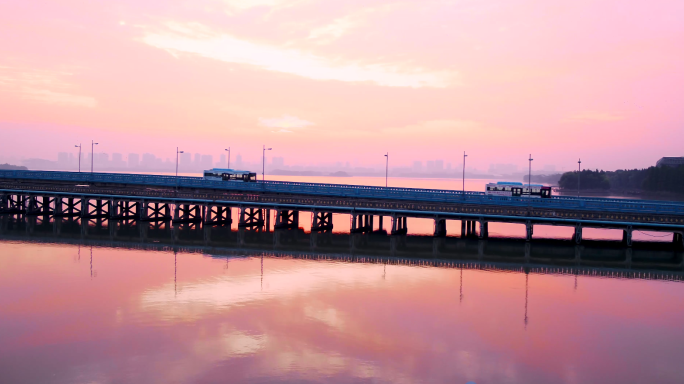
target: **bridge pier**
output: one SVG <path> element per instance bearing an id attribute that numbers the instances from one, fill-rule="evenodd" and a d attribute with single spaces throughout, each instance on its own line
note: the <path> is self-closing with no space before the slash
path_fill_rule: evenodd
<path id="1" fill-rule="evenodd" d="M 575 256 L 574 260 L 577 265 L 579 265 L 581 261 L 581 258 L 582 246 L 578 244 L 576 244 L 575 247 Z"/>
<path id="2" fill-rule="evenodd" d="M 312 221 L 311 230 L 312 234 L 318 232 L 332 232 L 333 228 L 333 222 L 332 218 L 333 216 L 332 212 L 324 212 L 314 211 L 312 215 Z"/>
<path id="3" fill-rule="evenodd" d="M 393 215 L 392 218 L 392 224 L 391 235 L 398 236 L 403 236 L 407 235 L 407 217 L 403 216 L 399 216 Z"/>
<path id="4" fill-rule="evenodd" d="M 524 255 L 524 259 L 526 263 L 529 263 L 531 259 L 531 244 L 528 240 L 525 244 L 524 251 L 525 251 Z"/>
<path id="5" fill-rule="evenodd" d="M 446 221 L 447 220 L 436 217 L 434 220 L 434 232 L 433 236 L 437 238 L 438 237 L 447 237 Z"/>
<path id="6" fill-rule="evenodd" d="M 630 268 L 631 270 L 632 263 L 633 249 L 630 247 L 629 247 L 625 249 L 625 268 Z"/>
<path id="7" fill-rule="evenodd" d="M 481 218 L 479 222 L 480 227 L 479 236 L 480 239 L 484 239 L 488 238 L 488 222 L 483 218 Z"/>
<path id="8" fill-rule="evenodd" d="M 622 243 L 628 247 L 632 247 L 632 233 L 633 231 L 631 226 L 629 226 L 629 227 L 623 230 L 622 241 Z"/>
<path id="9" fill-rule="evenodd" d="M 573 236 L 573 240 L 574 240 L 576 244 L 580 244 L 582 240 L 582 227 L 581 223 L 577 223 L 575 226 L 575 232 Z"/>
<path id="10" fill-rule="evenodd" d="M 283 229 L 299 229 L 299 211 L 293 210 L 276 210 L 276 219 L 274 227 L 274 230 Z"/>
<path id="11" fill-rule="evenodd" d="M 479 239 L 481 240 L 478 240 L 478 259 L 481 260 L 484 258 L 484 252 L 485 242 L 483 239 Z"/>
<path id="12" fill-rule="evenodd" d="M 176 204 L 173 222 L 178 223 L 197 223 L 202 221 L 202 217 L 201 206 L 196 204 Z"/>
<path id="13" fill-rule="evenodd" d="M 226 206 L 212 205 L 207 205 L 205 209 L 204 221 L 205 225 L 208 224 L 220 225 L 225 226 L 225 225 L 230 226 L 232 223 L 231 211 L 230 207 Z"/>
<path id="14" fill-rule="evenodd" d="M 238 224 L 238 228 L 263 228 L 265 223 L 263 215 L 263 210 L 258 208 L 250 208 L 240 207 L 240 215 Z"/>
<path id="15" fill-rule="evenodd" d="M 677 232 L 673 233 L 673 242 L 675 246 L 675 249 L 680 250 L 684 250 L 684 237 L 682 233 L 680 232 Z"/>
<path id="16" fill-rule="evenodd" d="M 528 242 L 532 240 L 533 232 L 533 225 L 531 221 L 529 220 L 527 220 L 525 226 L 526 224 L 526 241 L 528 241 Z"/>

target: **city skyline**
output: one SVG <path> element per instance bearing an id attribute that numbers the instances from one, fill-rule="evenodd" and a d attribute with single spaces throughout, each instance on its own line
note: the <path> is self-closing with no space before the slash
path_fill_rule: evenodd
<path id="1" fill-rule="evenodd" d="M 682 2 L 664 0 L 651 2 L 578 1 L 567 4 L 549 4 L 526 0 L 508 2 L 388 1 L 325 3 L 315 0 L 224 1 L 202 0 L 192 4 L 169 0 L 152 7 L 125 0 L 110 8 L 70 0 L 37 7 L 30 1 L 2 5 L 0 33 L 14 38 L 0 41 L 0 129 L 3 133 L 0 150 L 5 157 L 53 157 L 80 142 L 98 141 L 98 150 L 110 153 L 151 153 L 160 158 L 171 157 L 176 146 L 195 153 L 217 153 L 230 146 L 255 162 L 262 144 L 293 163 L 339 162 L 353 159 L 362 164 L 382 163 L 384 153 L 391 153 L 390 164 L 409 166 L 414 159 L 440 159 L 455 164 L 463 150 L 473 154 L 468 163 L 482 170 L 493 164 L 523 164 L 527 154 L 534 153 L 538 162 L 568 168 L 581 158 L 591 169 L 646 168 L 663 156 L 681 156 L 684 119 L 676 102 L 683 97 L 684 27 L 678 18 Z"/>

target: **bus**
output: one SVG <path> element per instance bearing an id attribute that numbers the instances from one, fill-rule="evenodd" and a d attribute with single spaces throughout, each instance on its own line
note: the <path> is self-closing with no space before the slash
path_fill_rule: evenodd
<path id="1" fill-rule="evenodd" d="M 539 184 L 524 184 L 520 182 L 496 182 L 496 183 L 487 183 L 485 192 L 487 195 L 500 196 L 528 197 L 537 198 L 551 198 L 551 187 L 546 186 Z"/>
<path id="2" fill-rule="evenodd" d="M 205 170 L 203 178 L 206 180 L 221 181 L 231 181 L 254 182 L 257 180 L 257 174 L 252 172 L 230 169 L 214 168 L 209 170 Z"/>

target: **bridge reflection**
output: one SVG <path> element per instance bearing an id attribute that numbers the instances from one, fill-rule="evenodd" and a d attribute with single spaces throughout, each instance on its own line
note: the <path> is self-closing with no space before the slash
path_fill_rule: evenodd
<path id="1" fill-rule="evenodd" d="M 27 241 L 47 243 L 62 243 L 133 249 L 206 254 L 217 258 L 250 257 L 266 257 L 361 263 L 447 268 L 474 269 L 504 272 L 647 279 L 682 281 L 684 277 L 684 252 L 668 243 L 657 243 L 625 248 L 614 242 L 586 241 L 579 245 L 571 241 L 557 240 L 541 240 L 532 243 L 519 239 L 490 239 L 420 236 L 403 236 L 398 239 L 383 233 L 307 233 L 298 228 L 267 231 L 241 228 L 235 231 L 228 226 L 204 226 L 200 223 L 188 223 L 176 225 L 166 222 L 154 222 L 69 218 L 42 221 L 36 217 L 22 218 L 6 218 L 0 229 L 0 241 Z"/>

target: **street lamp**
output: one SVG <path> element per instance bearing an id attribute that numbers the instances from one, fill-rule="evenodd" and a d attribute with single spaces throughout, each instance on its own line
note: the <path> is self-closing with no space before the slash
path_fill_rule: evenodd
<path id="1" fill-rule="evenodd" d="M 581 159 L 578 159 L 578 186 L 577 195 L 579 198 L 580 194 L 580 183 L 581 165 Z"/>
<path id="2" fill-rule="evenodd" d="M 81 155 L 82 145 L 80 144 L 78 145 L 76 145 L 74 146 L 79 148 L 78 168 L 78 171 L 80 174 L 81 170 Z"/>
<path id="3" fill-rule="evenodd" d="M 184 151 L 179 151 L 179 147 L 177 147 L 177 151 L 176 166 L 176 190 L 178 190 L 178 174 L 179 158 L 179 154 L 184 153 Z"/>
<path id="4" fill-rule="evenodd" d="M 266 148 L 264 144 L 263 148 L 262 159 L 262 183 L 265 179 L 265 151 L 268 150 L 272 150 L 272 148 Z"/>
<path id="5" fill-rule="evenodd" d="M 384 155 L 386 158 L 386 188 L 388 185 L 388 152 Z"/>
<path id="6" fill-rule="evenodd" d="M 531 189 L 531 164 L 533 160 L 531 157 L 531 153 L 529 156 L 529 165 L 528 184 L 528 193 L 530 197 L 532 196 Z"/>
<path id="7" fill-rule="evenodd" d="M 226 149 L 223 149 L 228 152 L 227 164 L 227 168 L 230 169 L 230 147 Z"/>
<path id="8" fill-rule="evenodd" d="M 465 174 L 466 157 L 467 157 L 465 150 L 464 152 L 463 159 L 463 166 L 462 183 L 463 197 L 465 194 Z"/>
<path id="9" fill-rule="evenodd" d="M 93 173 L 94 155 L 94 145 L 98 145 L 100 143 L 95 143 L 92 139 L 91 142 L 91 174 Z"/>

